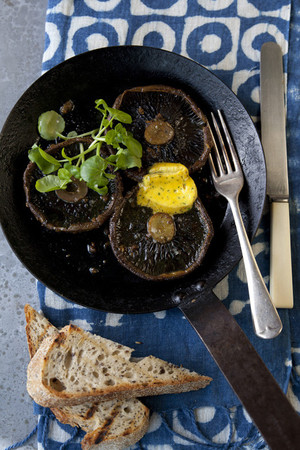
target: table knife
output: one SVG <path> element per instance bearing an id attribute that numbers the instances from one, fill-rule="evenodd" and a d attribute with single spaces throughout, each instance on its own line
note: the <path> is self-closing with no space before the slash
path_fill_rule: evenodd
<path id="1" fill-rule="evenodd" d="M 262 45 L 261 52 L 260 72 L 261 98 L 261 138 L 266 161 L 267 175 L 267 192 L 270 202 L 270 295 L 275 306 L 279 308 L 293 308 L 293 293 L 290 231 L 288 173 L 286 139 L 286 129 L 284 91 L 284 84 L 282 54 L 280 46 L 274 42 L 268 42 Z"/>

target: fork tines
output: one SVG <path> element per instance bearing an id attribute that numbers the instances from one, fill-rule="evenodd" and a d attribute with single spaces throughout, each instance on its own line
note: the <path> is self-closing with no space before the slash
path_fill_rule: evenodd
<path id="1" fill-rule="evenodd" d="M 214 114 L 211 111 L 211 115 L 215 133 L 212 130 L 210 126 L 210 128 L 214 144 L 214 158 L 211 153 L 209 156 L 209 161 L 212 172 L 216 176 L 227 173 L 228 174 L 232 172 L 240 170 L 240 165 L 236 151 L 228 129 L 221 111 L 217 109 L 217 111 L 221 125 L 222 133 Z M 218 140 L 219 144 L 217 144 L 216 139 L 216 135 Z M 215 169 L 217 164 L 218 171 Z M 224 142 L 224 137 L 226 141 L 226 145 Z M 215 158 L 216 166 L 214 160 Z"/>

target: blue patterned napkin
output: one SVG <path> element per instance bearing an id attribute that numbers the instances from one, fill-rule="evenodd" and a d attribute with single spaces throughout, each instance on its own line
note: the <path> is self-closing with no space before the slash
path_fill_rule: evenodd
<path id="1" fill-rule="evenodd" d="M 299 304 L 297 288 L 299 284 L 299 201 L 299 159 L 300 135 L 296 118 L 299 114 L 299 27 L 299 12 L 295 3 L 288 0 L 96 0 L 49 0 L 46 22 L 46 42 L 43 60 L 43 72 L 64 60 L 80 53 L 97 48 L 115 45 L 143 45 L 161 48 L 184 55 L 204 65 L 222 79 L 237 95 L 259 127 L 259 61 L 261 44 L 270 40 L 278 42 L 283 50 L 285 70 L 288 74 L 288 95 L 289 165 L 291 189 L 291 215 L 296 307 L 292 310 L 279 310 L 284 327 L 280 336 L 271 341 L 260 340 L 253 333 L 243 262 L 216 287 L 216 293 L 239 323 L 281 386 L 286 391 L 295 408 L 300 411 L 299 365 L 300 361 Z M 199 449 L 217 448 L 221 449 L 236 448 L 264 449 L 268 448 L 202 343 L 178 309 L 143 315 L 121 315 L 99 312 L 78 306 L 57 296 L 38 282 L 38 291 L 42 310 L 50 321 L 58 327 L 70 322 L 136 349 L 136 357 L 150 354 L 208 375 L 214 380 L 209 387 L 198 392 L 176 395 L 161 396 L 144 399 L 152 412 L 149 432 L 134 448 L 155 449 L 164 448 L 181 449 L 187 446 Z M 36 407 L 35 412 L 39 414 L 38 433 L 39 448 L 52 449 L 79 449 L 82 431 L 58 423 L 48 409 Z M 268 214 L 266 214 L 253 244 L 254 253 L 267 283 L 269 273 L 269 233 Z"/>

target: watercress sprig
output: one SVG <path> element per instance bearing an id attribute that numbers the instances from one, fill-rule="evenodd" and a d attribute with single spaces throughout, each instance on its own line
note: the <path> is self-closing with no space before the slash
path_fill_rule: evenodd
<path id="1" fill-rule="evenodd" d="M 47 111 L 40 116 L 38 122 L 38 129 L 42 137 L 47 140 L 52 140 L 58 138 L 65 140 L 75 137 L 91 136 L 93 140 L 86 150 L 81 143 L 79 153 L 71 157 L 67 155 L 64 148 L 61 151 L 61 159 L 57 159 L 46 152 L 35 143 L 28 152 L 29 159 L 37 164 L 44 176 L 36 181 L 36 189 L 40 192 L 48 192 L 59 189 L 66 189 L 68 184 L 72 182 L 72 178 L 85 181 L 88 187 L 104 196 L 108 191 L 108 183 L 116 176 L 107 170 L 109 165 L 114 167 L 114 171 L 128 169 L 134 167 L 141 168 L 142 146 L 122 124 L 129 124 L 133 121 L 130 115 L 122 111 L 109 107 L 103 99 L 95 100 L 95 107 L 102 115 L 99 128 L 80 135 L 72 132 L 66 136 L 62 134 L 65 127 L 64 119 L 54 111 Z M 115 154 L 103 158 L 100 153 L 103 142 L 115 148 Z M 93 156 L 87 157 L 93 151 Z"/>

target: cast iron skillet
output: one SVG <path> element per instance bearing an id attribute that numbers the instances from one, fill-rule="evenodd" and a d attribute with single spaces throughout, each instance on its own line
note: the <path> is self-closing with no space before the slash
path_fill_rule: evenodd
<path id="1" fill-rule="evenodd" d="M 120 266 L 110 252 L 102 249 L 108 237 L 103 237 L 103 231 L 74 236 L 50 232 L 42 228 L 25 206 L 22 182 L 22 174 L 28 162 L 27 151 L 37 139 L 37 118 L 42 112 L 52 109 L 57 110 L 65 101 L 72 99 L 75 104 L 74 123 L 80 124 L 80 131 L 91 130 L 97 124 L 94 100 L 104 98 L 109 105 L 127 87 L 152 84 L 166 84 L 182 89 L 198 103 L 207 115 L 219 108 L 224 112 L 239 153 L 245 176 L 245 185 L 241 197 L 242 214 L 249 237 L 253 237 L 261 217 L 265 195 L 266 173 L 262 149 L 252 121 L 234 94 L 218 79 L 207 70 L 190 60 L 165 51 L 141 47 L 116 47 L 92 51 L 70 59 L 51 70 L 35 82 L 25 93 L 13 109 L 4 126 L 0 142 L 1 154 L 1 206 L 2 226 L 8 240 L 18 257 L 34 276 L 60 295 L 82 305 L 116 313 L 145 313 L 177 306 L 184 300 L 198 292 L 203 283 L 211 287 L 224 277 L 241 258 L 240 248 L 230 212 L 226 210 L 226 202 L 216 196 L 205 167 L 203 178 L 208 178 L 207 182 L 201 183 L 199 194 L 213 220 L 215 231 L 215 237 L 202 267 L 190 276 L 174 282 L 152 283 L 138 278 Z M 88 253 L 86 245 L 95 241 L 99 250 L 95 256 Z M 100 269 L 97 274 L 90 274 L 90 269 Z"/>
<path id="2" fill-rule="evenodd" d="M 51 232 L 43 229 L 26 207 L 22 183 L 22 175 L 28 161 L 27 152 L 37 138 L 37 118 L 42 112 L 52 109 L 57 110 L 65 101 L 72 99 L 75 104 L 74 123 L 78 123 L 81 131 L 93 129 L 96 119 L 93 100 L 103 97 L 109 105 L 125 88 L 153 84 L 165 84 L 182 89 L 194 99 L 208 116 L 210 112 L 219 109 L 223 111 L 237 149 L 245 176 L 245 185 L 240 198 L 240 206 L 246 229 L 250 239 L 254 236 L 262 213 L 265 196 L 266 173 L 262 148 L 253 123 L 236 96 L 214 75 L 197 63 L 175 54 L 161 50 L 144 47 L 125 46 L 99 49 L 72 58 L 57 66 L 38 79 L 24 94 L 13 109 L 4 126 L 0 139 L 0 194 L 2 227 L 9 243 L 20 260 L 33 275 L 55 292 L 81 305 L 117 313 L 144 313 L 166 309 L 178 306 L 183 312 L 196 330 L 271 447 L 275 449 L 294 448 L 295 439 L 300 439 L 298 417 L 244 334 L 228 311 L 214 295 L 212 289 L 234 266 L 242 257 L 231 213 L 222 200 L 215 195 L 207 169 L 201 173 L 203 190 L 200 196 L 213 220 L 215 231 L 215 236 L 201 267 L 189 276 L 172 282 L 150 282 L 138 278 L 119 265 L 109 250 L 104 250 L 107 239 L 105 225 L 101 230 L 73 236 Z M 98 249 L 96 256 L 88 254 L 87 245 L 94 241 Z"/>

